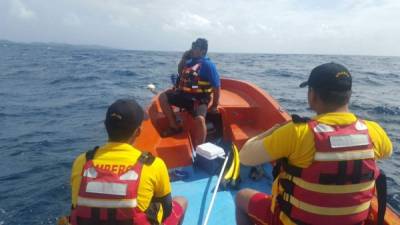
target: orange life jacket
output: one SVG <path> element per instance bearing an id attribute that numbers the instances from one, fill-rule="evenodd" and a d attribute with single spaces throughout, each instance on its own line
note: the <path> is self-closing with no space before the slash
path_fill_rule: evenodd
<path id="1" fill-rule="evenodd" d="M 210 93 L 212 92 L 212 88 L 210 82 L 202 79 L 201 78 L 199 74 L 201 66 L 201 62 L 189 67 L 184 67 L 181 74 L 179 78 L 178 89 L 186 93 Z"/>
<path id="2" fill-rule="evenodd" d="M 314 139 L 316 151 L 314 157 L 313 163 L 307 168 L 301 168 L 293 166 L 287 163 L 283 163 L 281 172 L 279 175 L 279 185 L 285 191 L 277 196 L 279 210 L 281 210 L 295 222 L 299 224 L 318 224 L 331 225 L 360 224 L 367 219 L 375 188 L 375 180 L 379 174 L 379 170 L 374 159 L 374 154 L 373 145 L 370 138 L 367 127 L 362 120 L 358 120 L 354 123 L 349 125 L 339 126 L 327 125 L 311 120 L 308 124 L 314 135 Z"/>
<path id="3" fill-rule="evenodd" d="M 86 153 L 87 161 L 83 168 L 81 182 L 77 202 L 77 206 L 72 210 L 71 217 L 71 225 L 97 224 L 108 225 L 121 224 L 125 225 L 144 224 L 150 224 L 147 219 L 146 214 L 140 211 L 137 206 L 137 198 L 138 188 L 142 167 L 142 163 L 138 162 L 127 171 L 121 175 L 117 175 L 109 171 L 99 168 L 94 167 L 92 159 L 94 155 L 95 150 Z"/>

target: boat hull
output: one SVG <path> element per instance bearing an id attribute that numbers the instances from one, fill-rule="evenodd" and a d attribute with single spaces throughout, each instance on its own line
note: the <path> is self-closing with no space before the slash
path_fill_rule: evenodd
<path id="1" fill-rule="evenodd" d="M 268 129 L 278 123 L 283 123 L 291 119 L 290 117 L 269 94 L 254 85 L 247 82 L 223 78 L 221 81 L 221 90 L 219 106 L 218 107 L 219 113 L 215 115 L 208 114 L 207 121 L 210 126 L 226 141 L 231 141 L 240 148 L 249 138 L 259 133 Z M 150 105 L 147 109 L 148 118 L 143 122 L 141 135 L 135 141 L 134 145 L 139 149 L 151 152 L 153 155 L 158 156 L 164 160 L 168 168 L 187 166 L 192 165 L 192 152 L 193 148 L 192 141 L 195 136 L 193 127 L 194 122 L 192 116 L 178 108 L 173 108 L 178 118 L 182 120 L 183 128 L 183 132 L 171 137 L 161 137 L 162 131 L 168 128 L 167 120 L 160 109 L 159 97 L 157 94 L 153 99 Z M 212 136 L 209 131 L 208 139 Z"/>

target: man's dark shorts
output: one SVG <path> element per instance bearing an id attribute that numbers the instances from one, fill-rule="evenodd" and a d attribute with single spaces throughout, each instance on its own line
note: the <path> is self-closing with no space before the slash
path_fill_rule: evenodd
<path id="1" fill-rule="evenodd" d="M 208 105 L 211 99 L 210 94 L 203 94 L 205 93 L 197 94 L 192 94 L 184 93 L 180 91 L 176 90 L 170 90 L 166 92 L 167 99 L 169 104 L 172 105 L 176 106 L 180 108 L 183 108 L 189 112 L 195 117 L 198 116 L 202 116 L 205 118 L 207 113 L 208 107 Z"/>

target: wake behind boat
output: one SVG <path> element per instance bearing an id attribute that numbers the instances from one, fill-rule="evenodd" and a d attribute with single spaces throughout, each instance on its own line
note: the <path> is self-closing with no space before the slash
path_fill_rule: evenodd
<path id="1" fill-rule="evenodd" d="M 149 152 L 163 159 L 169 169 L 180 168 L 184 171 L 185 178 L 172 182 L 173 194 L 183 195 L 188 199 L 189 205 L 185 217 L 184 224 L 202 224 L 211 199 L 212 192 L 216 187 L 217 177 L 210 175 L 193 164 L 194 156 L 194 149 L 192 143 L 193 135 L 193 120 L 189 113 L 175 107 L 175 113 L 183 125 L 183 132 L 170 137 L 161 137 L 162 131 L 168 128 L 168 123 L 160 108 L 157 95 L 147 109 L 148 117 L 142 124 L 142 133 L 133 144 L 138 148 Z M 276 124 L 280 124 L 290 121 L 290 117 L 271 96 L 253 84 L 242 81 L 223 78 L 221 82 L 221 94 L 219 108 L 219 113 L 207 115 L 207 141 L 220 145 L 228 152 L 232 143 L 240 148 L 248 139 L 270 128 Z M 218 192 L 213 209 L 210 216 L 209 224 L 235 224 L 235 206 L 234 201 L 237 190 L 233 189 Z M 250 168 L 243 167 L 240 174 L 241 179 L 240 188 L 249 187 L 263 192 L 270 193 L 273 179 L 271 174 L 272 166 L 268 164 L 263 166 L 264 176 L 256 182 L 249 178 Z M 387 207 L 385 219 L 385 224 L 400 224 L 400 219 L 391 209 Z M 366 224 L 376 224 L 377 214 L 377 202 L 375 198 L 372 203 L 372 216 Z"/>

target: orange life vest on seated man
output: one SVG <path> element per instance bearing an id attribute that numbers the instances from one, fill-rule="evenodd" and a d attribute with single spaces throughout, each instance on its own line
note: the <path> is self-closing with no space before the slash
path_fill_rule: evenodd
<path id="1" fill-rule="evenodd" d="M 290 165 L 284 162 L 282 166 L 282 171 L 279 176 L 279 185 L 283 188 L 283 192 L 277 196 L 279 210 L 283 211 L 288 216 L 296 223 L 301 224 L 316 224 L 331 225 L 360 224 L 367 219 L 369 212 L 371 199 L 373 198 L 375 187 L 375 179 L 379 176 L 379 171 L 374 159 L 374 148 L 369 135 L 367 127 L 362 120 L 358 120 L 354 123 L 349 125 L 339 126 L 327 125 L 311 120 L 308 124 L 314 135 L 314 139 L 316 151 L 314 156 L 314 160 L 310 167 L 306 168 L 301 168 Z"/>
<path id="2" fill-rule="evenodd" d="M 188 66 L 184 67 L 181 74 L 179 78 L 178 89 L 186 93 L 210 93 L 212 92 L 212 88 L 210 82 L 202 79 L 199 73 L 200 71 L 201 66 L 201 62 L 198 63 L 192 66 Z"/>
<path id="3" fill-rule="evenodd" d="M 71 217 L 71 225 L 90 225 L 94 224 L 111 225 L 144 225 L 149 224 L 145 213 L 141 212 L 137 206 L 137 199 L 138 187 L 142 168 L 142 164 L 138 159 L 137 163 L 121 175 L 117 175 L 109 171 L 95 167 L 92 160 L 96 149 L 86 153 L 86 162 L 83 168 L 81 182 L 77 202 L 77 206 L 72 210 Z"/>

